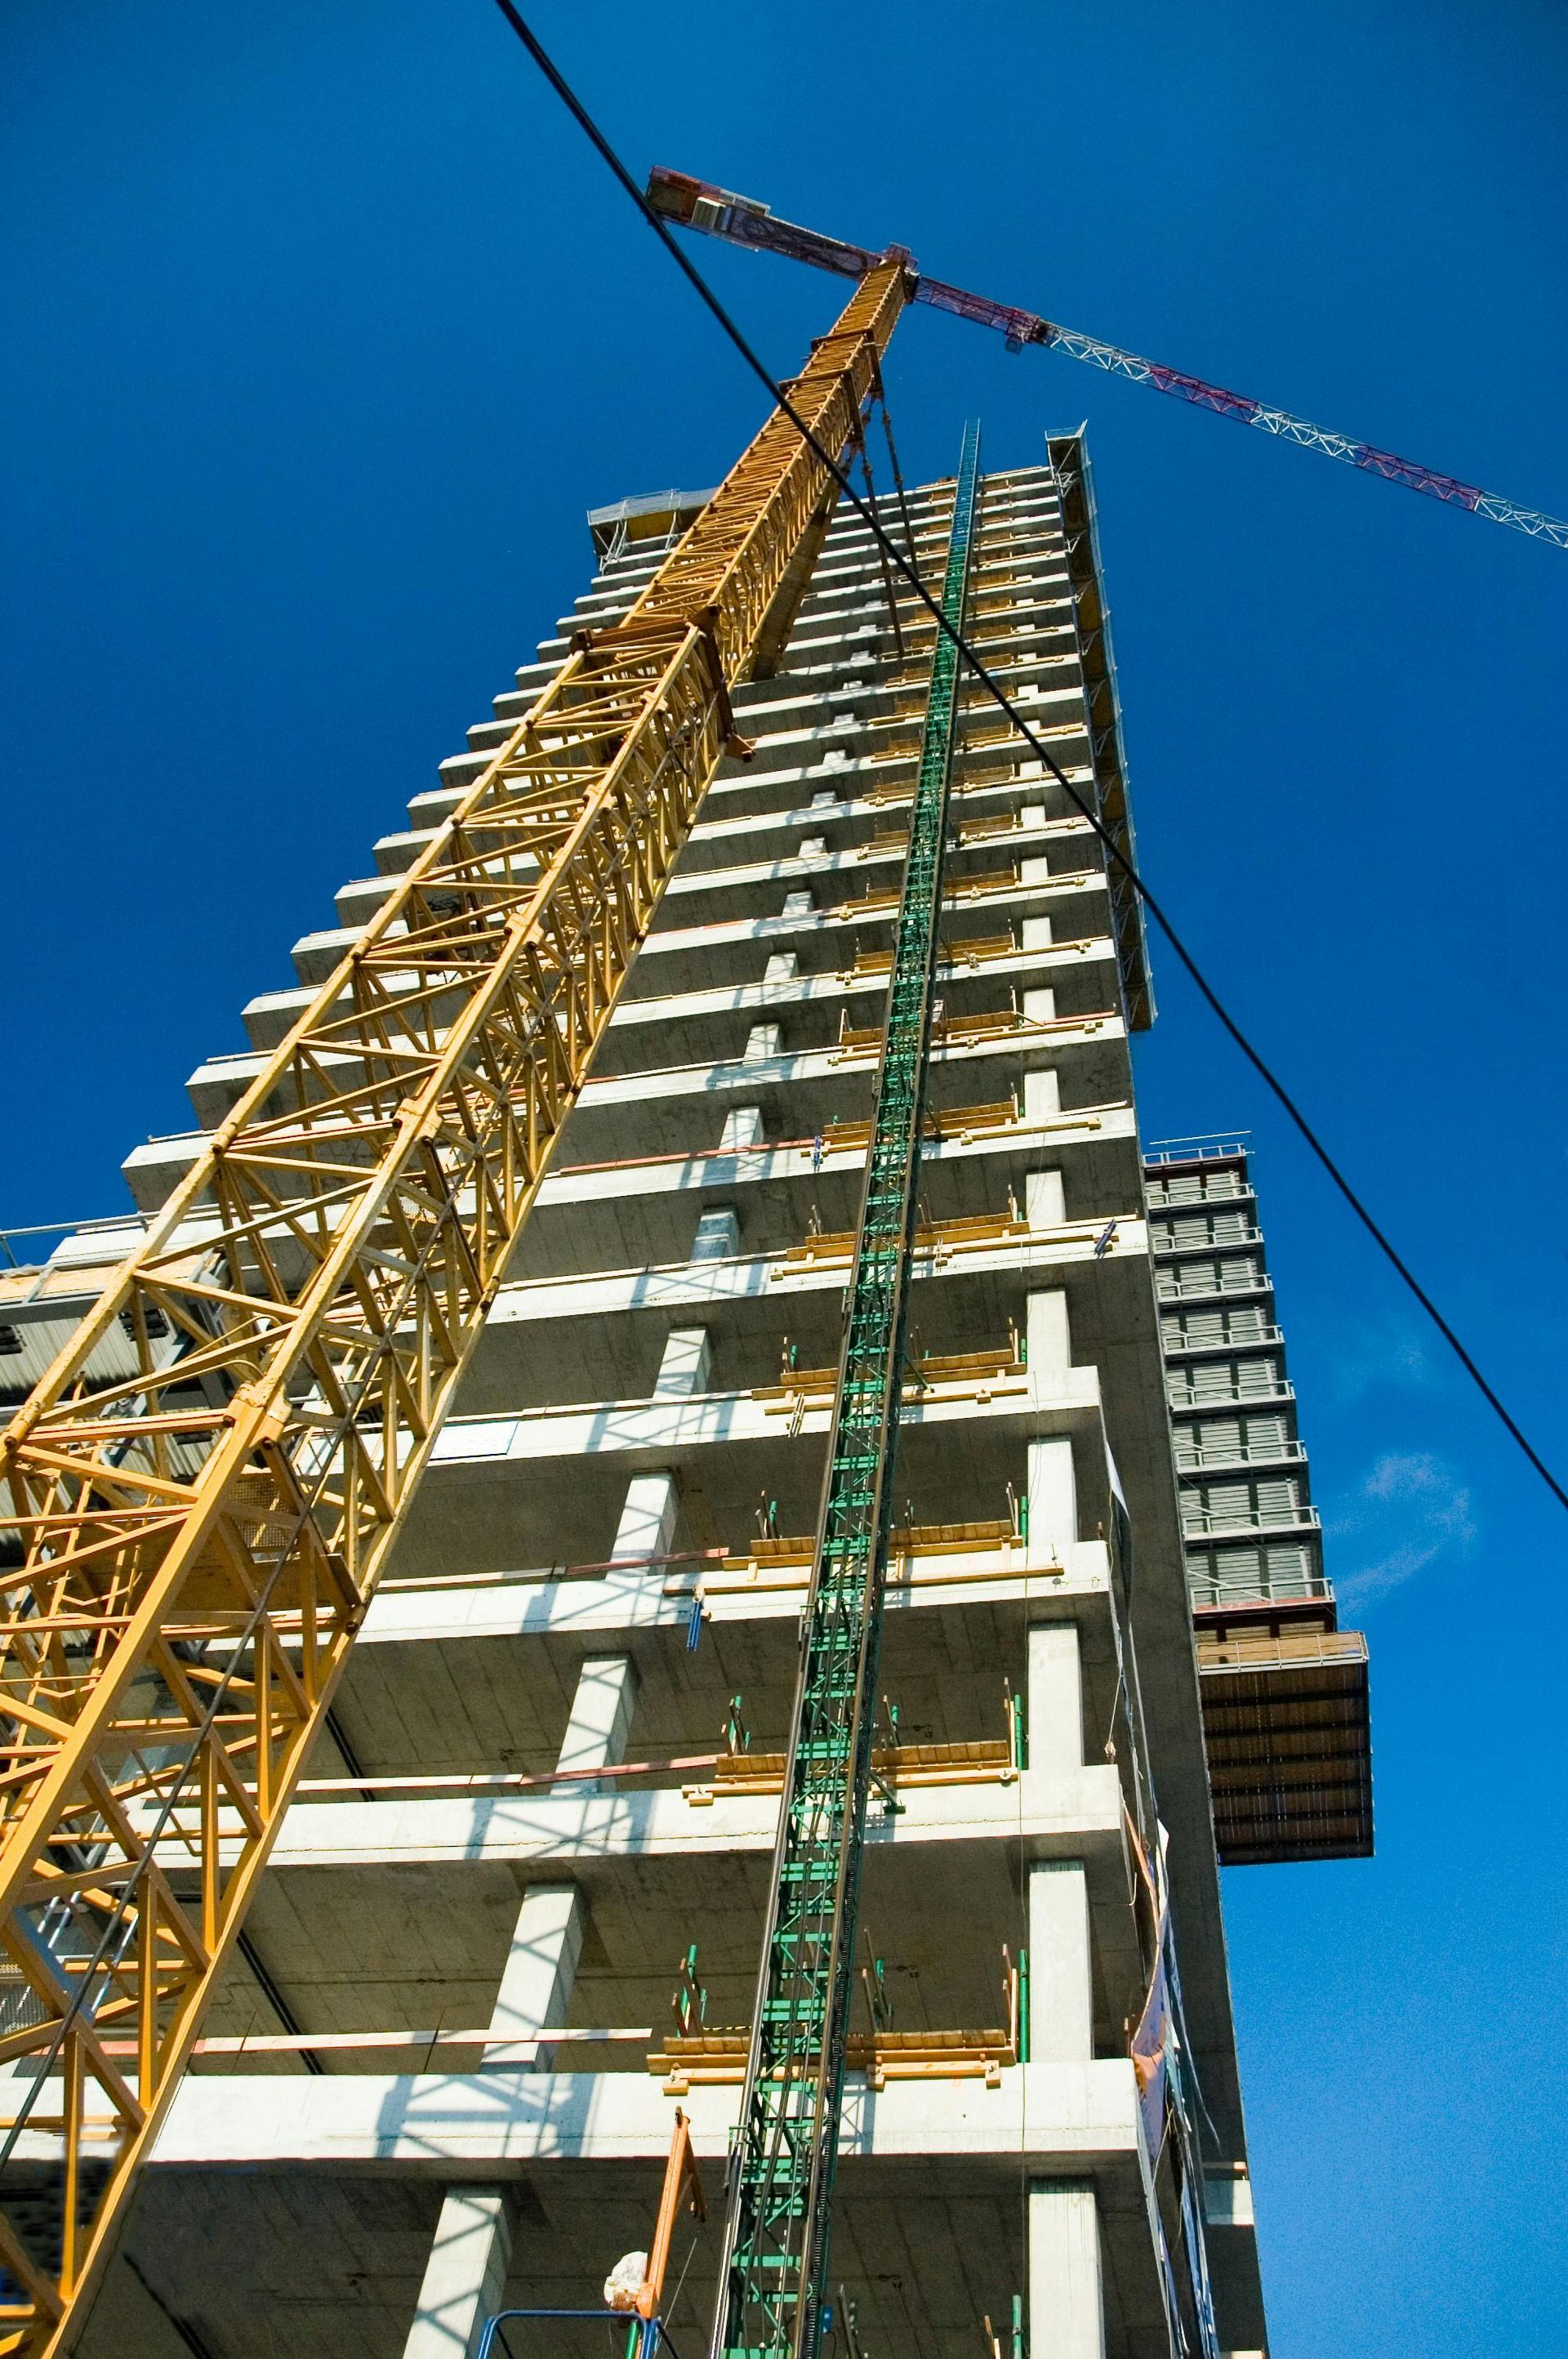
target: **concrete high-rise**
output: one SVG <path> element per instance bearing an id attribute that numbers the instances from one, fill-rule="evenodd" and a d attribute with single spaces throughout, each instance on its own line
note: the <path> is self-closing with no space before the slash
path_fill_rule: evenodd
<path id="1" fill-rule="evenodd" d="M 725 762 L 666 894 L 354 1654 L 311 1779 L 293 1810 L 81 2347 L 218 2359 L 466 2359 L 495 2310 L 589 2308 L 619 2256 L 646 2245 L 676 2105 L 688 2114 L 717 2214 L 757 1957 L 929 659 L 930 628 L 904 601 L 901 656 L 871 537 L 842 516 L 823 541 L 778 669 L 735 698 L 752 756 Z M 1124 2359 L 1266 2348 L 1205 1743 L 1245 1673 L 1265 1696 L 1219 1812 L 1223 1856 L 1303 1856 L 1366 1847 L 1370 1818 L 1301 1832 L 1298 1776 L 1276 1762 L 1311 1658 L 1339 1655 L 1260 1265 L 1215 1276 L 1215 1298 L 1248 1291 L 1269 1383 L 1227 1360 L 1234 1435 L 1193 1366 L 1226 1356 L 1171 1325 L 1202 1257 L 1176 1214 L 1190 1171 L 1241 1225 L 1203 1244 L 1254 1251 L 1245 1158 L 1142 1161 L 1129 1039 L 1153 1014 L 1141 921 L 1086 821 L 989 705 L 968 701 L 955 779 L 894 1561 L 881 1665 L 884 1781 L 865 1867 L 866 1978 L 846 2111 L 833 2256 L 866 2351 L 958 2359 L 1020 2294 L 1033 2359 Z M 1073 781 L 1130 847 L 1125 766 L 1086 451 L 1067 436 L 1038 465 L 984 479 L 968 628 Z M 596 514 L 593 586 L 339 902 L 339 926 L 296 945 L 297 985 L 252 1001 L 247 1053 L 213 1057 L 190 1082 L 199 1122 L 212 1125 L 585 625 L 621 614 L 702 499 L 667 494 Z M 74 1233 L 42 1270 L 3 1280 L 0 1374 L 30 1380 L 127 1240 L 112 1228 Z M 711 2315 L 718 2227 L 680 2246 L 670 2332 L 689 2359 Z M 199 1142 L 154 1140 L 126 1165 L 138 1203 L 158 1204 Z M 604 2327 L 535 2321 L 514 2331 L 517 2352 L 598 2354 Z M 923 561 L 940 566 L 951 484 L 910 495 Z M 1359 1722 L 1318 1746 L 1365 1769 L 1364 1655 Z"/>

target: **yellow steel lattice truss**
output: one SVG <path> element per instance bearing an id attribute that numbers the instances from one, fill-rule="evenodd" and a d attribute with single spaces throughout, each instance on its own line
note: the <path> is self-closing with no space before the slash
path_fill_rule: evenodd
<path id="1" fill-rule="evenodd" d="M 799 554 L 834 495 L 829 474 L 777 411 L 622 624 L 589 633 L 316 997 L 0 1442 L 0 1735 L 1 2062 L 27 2060 L 0 2121 L 0 2354 L 68 2351 L 134 2180 L 167 2110 L 291 1793 L 551 1154 L 732 727 L 730 699 L 800 577 Z M 900 264 L 872 271 L 790 390 L 797 412 L 836 458 L 855 433 L 907 290 Z M 133 1341 L 139 1374 L 106 1384 L 91 1364 L 117 1324 Z"/>

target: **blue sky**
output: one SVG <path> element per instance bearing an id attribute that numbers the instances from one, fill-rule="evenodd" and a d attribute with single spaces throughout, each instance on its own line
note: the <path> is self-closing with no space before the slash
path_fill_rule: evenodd
<path id="1" fill-rule="evenodd" d="M 121 1156 L 148 1133 L 188 1125 L 182 1079 L 205 1052 L 241 1044 L 241 1004 L 289 977 L 287 954 L 584 580 L 586 506 L 658 485 L 714 481 L 759 420 L 756 389 L 535 80 L 487 0 L 278 0 L 248 14 L 189 0 L 13 0 L 0 28 L 9 130 L 0 164 L 5 502 L 3 748 L 9 887 L 1 938 L 11 1151 L 0 1178 L 0 1223 L 114 1211 Z M 900 327 L 888 383 L 909 473 L 948 472 L 965 416 L 982 415 L 989 465 L 1036 460 L 1043 430 L 1089 419 L 1142 859 L 1195 947 L 1550 1455 L 1568 1460 L 1559 1364 L 1568 1277 L 1563 1206 L 1561 668 L 1568 557 L 1089 372 L 924 313 Z M 866 5 L 813 29 L 795 12 L 540 6 L 537 22 L 637 168 L 668 161 L 852 239 L 904 241 L 929 268 L 1564 515 L 1565 20 L 1548 0 L 1281 12 L 1218 5 Z M 1276 2359 L 1465 2359 L 1560 2350 L 1563 1909 L 1553 1859 L 1563 1518 L 1476 1402 L 1163 958 L 1161 1023 L 1138 1053 L 1148 1135 L 1248 1127 L 1335 1575 L 1373 1641 L 1378 1860 L 1229 1875 L 1227 1900 Z M 701 259 L 775 367 L 792 367 L 837 300 L 811 273 L 704 245 Z"/>

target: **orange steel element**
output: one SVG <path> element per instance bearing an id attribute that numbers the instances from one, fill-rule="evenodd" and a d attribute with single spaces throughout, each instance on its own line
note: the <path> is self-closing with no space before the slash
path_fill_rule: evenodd
<path id="1" fill-rule="evenodd" d="M 707 2220 L 707 2206 L 688 2123 L 678 2106 L 660 2201 L 653 2247 L 650 2251 L 644 2280 L 634 2303 L 636 2314 L 648 2321 L 658 2313 L 676 2214 L 685 2195 L 689 2212 L 699 2223 Z"/>
<path id="2" fill-rule="evenodd" d="M 34 2020 L 0 2035 L 0 2061 L 30 2060 L 0 2132 L 0 2208 L 7 2163 L 27 2166 L 27 2220 L 0 2216 L 0 2354 L 67 2352 L 134 2179 L 167 2111 L 276 1832 L 524 1219 L 709 780 L 734 736 L 729 691 L 774 643 L 835 493 L 832 475 L 776 411 L 622 622 L 578 636 L 568 661 L 322 987 L 0 1441 L 0 1940 Z M 856 431 L 908 288 L 898 262 L 871 270 L 790 390 L 796 411 L 836 460 Z M 138 1373 L 108 1382 L 93 1355 L 118 1327 L 133 1343 Z M 55 2218 L 39 2228 L 38 2169 L 54 2173 Z M 238 1850 L 220 1862 L 219 1818 L 243 1827 Z M 111 2032 L 136 2039 L 128 2069 L 104 2044 Z"/>

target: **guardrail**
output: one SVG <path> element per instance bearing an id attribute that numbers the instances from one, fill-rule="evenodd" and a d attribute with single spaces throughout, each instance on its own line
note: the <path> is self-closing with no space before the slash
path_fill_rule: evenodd
<path id="1" fill-rule="evenodd" d="M 81 1221 L 64 1221 L 0 1228 L 0 1258 L 5 1266 L 16 1268 L 33 1266 L 30 1256 L 27 1263 L 18 1259 L 12 1247 L 12 1240 L 35 1237 L 52 1237 L 59 1241 L 72 1235 L 122 1231 L 133 1223 L 144 1228 L 147 1225 L 145 1215 L 133 1209 L 118 1216 L 104 1216 Z"/>
<path id="2" fill-rule="evenodd" d="M 1203 1134 L 1147 1143 L 1144 1148 L 1145 1165 L 1225 1159 L 1250 1156 L 1250 1131 L 1238 1135 Z"/>
<path id="3" fill-rule="evenodd" d="M 1186 1473 L 1211 1471 L 1219 1467 L 1268 1465 L 1277 1463 L 1304 1463 L 1306 1459 L 1305 1445 L 1299 1440 L 1281 1440 L 1255 1450 L 1240 1448 L 1217 1448 L 1210 1453 L 1200 1449 L 1184 1451 L 1178 1436 L 1176 1457 L 1178 1473 Z"/>
<path id="4" fill-rule="evenodd" d="M 1185 1538 L 1231 1538 L 1267 1530 L 1321 1531 L 1321 1522 L 1315 1507 L 1302 1506 L 1273 1512 L 1256 1506 L 1245 1512 L 1197 1509 L 1183 1499 L 1183 1532 Z"/>

